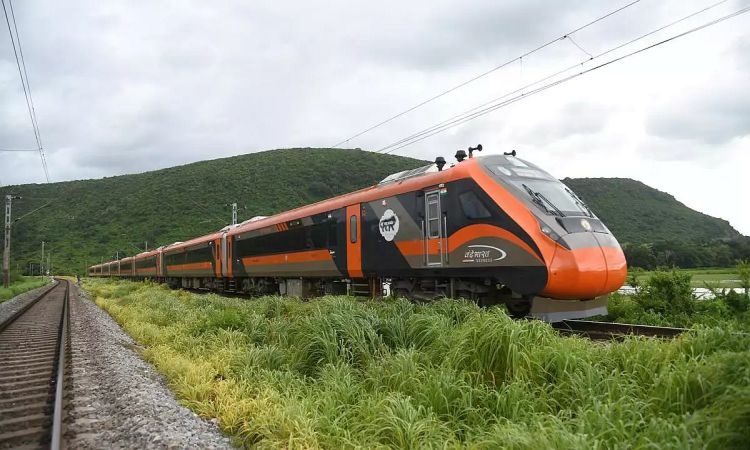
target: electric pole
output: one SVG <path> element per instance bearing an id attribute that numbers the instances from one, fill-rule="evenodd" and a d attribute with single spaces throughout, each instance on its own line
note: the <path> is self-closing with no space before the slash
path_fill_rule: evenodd
<path id="1" fill-rule="evenodd" d="M 237 224 L 237 203 L 235 202 L 236 203 L 232 203 L 232 225 L 233 225 Z"/>
<path id="2" fill-rule="evenodd" d="M 41 251 L 40 272 L 40 276 L 44 276 L 44 251 L 45 241 L 43 241 L 40 243 L 42 244 Z"/>
<path id="3" fill-rule="evenodd" d="M 48 251 L 47 260 L 47 275 L 50 275 L 51 273 L 51 250 Z"/>
<path id="4" fill-rule="evenodd" d="M 5 214 L 4 237 L 3 268 L 3 275 L 4 287 L 9 287 L 10 281 L 10 254 L 11 232 L 11 208 L 13 199 L 21 199 L 21 197 L 8 194 L 5 197 Z"/>

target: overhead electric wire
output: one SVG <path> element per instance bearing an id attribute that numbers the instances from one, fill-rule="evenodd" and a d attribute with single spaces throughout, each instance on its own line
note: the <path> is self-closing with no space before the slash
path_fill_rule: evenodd
<path id="1" fill-rule="evenodd" d="M 408 136 L 379 149 L 375 152 L 379 153 L 412 139 L 428 133 L 444 124 L 455 121 L 455 119 L 468 115 L 472 112 L 519 92 L 523 93 L 525 89 L 527 89 L 592 61 L 618 50 L 631 44 L 689 19 L 729 1 L 730 0 L 721 0 L 708 6 L 662 26 L 614 47 L 588 59 L 572 65 L 514 90 L 507 92 L 501 96 L 490 100 L 451 117 L 439 123 Z"/>
<path id="2" fill-rule="evenodd" d="M 12 28 L 5 2 L 5 0 L 0 0 L 3 7 L 6 22 L 12 45 L 17 66 L 23 89 L 28 111 L 32 124 L 35 139 L 40 157 L 46 180 L 49 184 L 49 174 L 36 115 L 32 97 L 26 68 L 21 45 L 20 37 L 14 15 L 12 4 L 12 0 L 8 0 L 13 24 Z M 12 31 L 15 30 L 15 38 Z M 15 47 L 17 42 L 18 48 Z"/>
<path id="3" fill-rule="evenodd" d="M 586 50 L 575 41 L 572 37 L 573 36 L 568 35 L 567 38 L 572 44 L 584 53 L 588 55 L 591 59 L 593 59 L 593 55 Z"/>
<path id="4" fill-rule="evenodd" d="M 14 30 L 22 67 L 26 85 L 28 92 L 28 98 L 31 108 L 32 118 L 35 125 L 35 132 L 40 146 L 43 150 L 43 145 L 39 129 L 38 120 L 36 115 L 32 92 L 26 66 L 20 38 L 14 13 L 14 9 L 12 4 L 12 0 L 8 0 Z"/>
<path id="5" fill-rule="evenodd" d="M 603 20 L 640 2 L 642 0 L 634 0 L 612 11 L 570 31 L 561 36 L 548 41 L 521 55 L 496 66 L 463 82 L 437 94 L 409 108 L 367 128 L 335 144 L 330 148 L 335 148 L 369 132 L 427 104 L 452 92 L 507 66 L 547 47 L 559 41 L 567 38 L 571 35 Z"/>
<path id="6" fill-rule="evenodd" d="M 527 92 L 523 92 L 529 88 L 569 71 L 586 63 L 606 55 L 642 39 L 686 20 L 715 7 L 727 2 L 729 0 L 722 0 L 651 31 L 601 53 L 526 85 L 505 94 L 447 119 L 434 125 L 380 148 L 375 152 L 388 154 L 441 132 L 456 125 L 461 124 L 529 96 L 569 80 L 641 52 L 712 25 L 747 12 L 747 7 L 725 16 L 667 39 L 645 47 L 636 51 L 614 59 L 562 79 Z M 495 103 L 518 92 L 522 94 L 499 103 Z"/>
<path id="7" fill-rule="evenodd" d="M 37 149 L 10 149 L 0 148 L 0 152 L 36 152 L 39 150 Z"/>

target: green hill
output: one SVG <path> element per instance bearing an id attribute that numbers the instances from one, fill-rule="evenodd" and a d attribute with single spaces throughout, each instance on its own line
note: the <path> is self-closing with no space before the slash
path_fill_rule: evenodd
<path id="1" fill-rule="evenodd" d="M 567 178 L 562 181 L 572 188 L 608 226 L 621 243 L 644 243 L 662 241 L 679 241 L 688 242 L 733 239 L 742 236 L 725 220 L 715 218 L 691 209 L 675 199 L 672 195 L 655 189 L 635 180 L 619 178 L 587 178 L 575 179 Z"/>
<path id="2" fill-rule="evenodd" d="M 52 265 L 57 268 L 82 271 L 85 266 L 117 255 L 133 255 L 146 246 L 152 248 L 218 230 L 231 222 L 231 202 L 238 202 L 238 221 L 258 215 L 269 215 L 371 185 L 391 173 L 423 165 L 424 161 L 357 150 L 327 149 L 283 149 L 206 161 L 139 174 L 110 177 L 101 179 L 2 187 L 0 192 L 18 194 L 24 198 L 13 203 L 13 216 L 18 217 L 50 201 L 50 205 L 17 223 L 13 230 L 13 268 L 26 266 L 28 261 L 38 263 L 41 255 L 41 241 L 48 241 L 46 247 L 52 251 Z"/>
<path id="3" fill-rule="evenodd" d="M 52 267 L 70 272 L 81 271 L 88 265 L 119 255 L 132 255 L 143 249 L 147 241 L 150 248 L 217 230 L 231 222 L 231 202 L 239 203 L 239 221 L 258 215 L 268 215 L 374 184 L 389 174 L 422 165 L 424 161 L 392 155 L 384 155 L 358 150 L 305 148 L 268 151 L 195 163 L 141 174 L 117 176 L 102 179 L 2 187 L 0 192 L 20 195 L 24 198 L 13 203 L 13 216 L 17 218 L 51 201 L 50 205 L 18 222 L 13 229 L 13 268 L 24 268 L 30 262 L 39 264 L 41 241 L 49 242 L 45 247 L 52 252 Z M 668 195 L 631 180 L 601 179 L 567 179 L 567 183 L 581 194 L 621 240 L 636 243 L 651 242 L 678 233 L 697 240 L 739 235 L 726 222 L 692 211 Z"/>

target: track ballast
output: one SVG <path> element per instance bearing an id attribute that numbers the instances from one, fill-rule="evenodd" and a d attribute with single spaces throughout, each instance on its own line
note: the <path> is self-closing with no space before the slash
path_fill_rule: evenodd
<path id="1" fill-rule="evenodd" d="M 60 448 L 62 401 L 62 381 L 64 376 L 69 287 L 69 281 L 58 280 L 56 285 L 40 294 L 37 298 L 0 325 L 0 424 L 0 448 Z"/>
<path id="2" fill-rule="evenodd" d="M 611 322 L 606 322 L 579 320 L 565 320 L 551 324 L 555 329 L 562 334 L 571 334 L 580 335 L 595 340 L 606 340 L 622 338 L 629 335 L 663 338 L 672 338 L 690 330 L 683 328 L 667 327 L 633 324 L 627 324 Z"/>

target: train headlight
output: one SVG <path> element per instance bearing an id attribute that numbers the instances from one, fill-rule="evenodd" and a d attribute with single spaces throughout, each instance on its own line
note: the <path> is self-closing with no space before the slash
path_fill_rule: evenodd
<path id="1" fill-rule="evenodd" d="M 543 223 L 540 223 L 540 227 L 541 231 L 551 239 L 557 242 L 560 238 L 560 234 L 559 236 L 552 228 L 547 225 Z"/>

